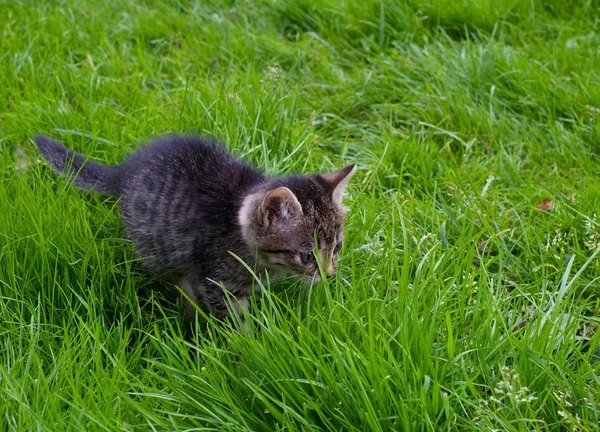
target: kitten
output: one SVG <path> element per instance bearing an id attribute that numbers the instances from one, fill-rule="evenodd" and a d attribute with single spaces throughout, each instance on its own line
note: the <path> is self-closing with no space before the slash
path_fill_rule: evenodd
<path id="1" fill-rule="evenodd" d="M 282 269 L 318 281 L 320 274 L 316 256 L 317 252 L 325 275 L 331 277 L 342 246 L 345 209 L 342 203 L 342 195 L 346 184 L 357 168 L 353 165 L 331 173 L 302 176 L 268 177 L 229 155 L 219 144 L 199 137 L 171 135 L 161 138 L 140 149 L 121 165 L 111 166 L 96 163 L 44 135 L 36 135 L 39 150 L 58 172 L 74 177 L 74 185 L 82 189 L 120 197 L 121 216 L 126 232 L 135 244 L 136 254 L 147 269 L 167 275 L 168 280 L 181 288 L 193 302 L 201 302 L 220 320 L 228 315 L 227 301 L 222 286 L 236 298 L 236 310 L 243 322 L 254 284 L 253 276 L 230 252 L 240 258 L 259 275 L 266 269 Z M 194 307 L 184 298 L 184 316 L 189 320 L 195 316 Z"/>

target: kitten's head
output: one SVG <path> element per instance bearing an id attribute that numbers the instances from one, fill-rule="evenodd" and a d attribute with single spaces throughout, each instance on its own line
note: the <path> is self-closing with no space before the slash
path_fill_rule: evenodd
<path id="1" fill-rule="evenodd" d="M 287 270 L 314 280 L 320 280 L 320 274 L 316 259 L 319 259 L 325 274 L 329 277 L 333 274 L 336 261 L 342 248 L 344 224 L 344 216 L 347 210 L 342 203 L 342 197 L 346 184 L 357 168 L 354 164 L 341 170 L 325 174 L 313 174 L 306 176 L 292 176 L 271 180 L 262 189 L 247 196 L 239 213 L 239 220 L 244 238 L 250 248 L 257 251 L 259 262 L 266 267 Z"/>

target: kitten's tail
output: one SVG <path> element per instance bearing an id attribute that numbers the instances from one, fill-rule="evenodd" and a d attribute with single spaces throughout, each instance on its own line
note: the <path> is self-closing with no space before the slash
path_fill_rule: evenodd
<path id="1" fill-rule="evenodd" d="M 103 165 L 89 160 L 85 156 L 67 148 L 59 142 L 44 135 L 38 134 L 36 138 L 37 145 L 40 152 L 52 165 L 59 173 L 68 176 L 74 175 L 74 183 L 78 188 L 106 195 L 120 195 L 120 190 L 119 183 L 121 175 L 121 167 L 108 165 Z"/>

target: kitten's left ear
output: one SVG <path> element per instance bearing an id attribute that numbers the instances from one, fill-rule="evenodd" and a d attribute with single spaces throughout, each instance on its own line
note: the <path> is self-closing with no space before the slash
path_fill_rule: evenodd
<path id="1" fill-rule="evenodd" d="M 348 181 L 356 171 L 356 165 L 352 164 L 340 170 L 325 174 L 319 174 L 328 184 L 332 193 L 332 197 L 334 202 L 340 206 L 342 206 L 342 199 L 345 188 Z"/>

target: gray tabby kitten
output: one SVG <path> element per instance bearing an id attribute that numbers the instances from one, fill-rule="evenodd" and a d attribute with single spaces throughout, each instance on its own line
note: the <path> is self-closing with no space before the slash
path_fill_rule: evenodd
<path id="1" fill-rule="evenodd" d="M 331 173 L 269 178 L 231 156 L 218 144 L 198 137 L 172 135 L 161 138 L 140 149 L 121 165 L 107 166 L 92 161 L 46 136 L 36 135 L 38 149 L 59 173 L 75 175 L 74 184 L 82 189 L 120 197 L 121 216 L 127 233 L 134 242 L 137 255 L 147 269 L 167 275 L 168 280 L 181 288 L 193 302 L 201 302 L 220 320 L 228 315 L 227 299 L 222 286 L 236 298 L 236 310 L 243 322 L 253 288 L 253 277 L 230 252 L 240 258 L 260 275 L 268 268 L 289 271 L 317 281 L 321 279 L 316 257 L 317 251 L 326 277 L 332 276 L 335 263 L 342 247 L 345 209 L 341 201 L 346 184 L 355 171 L 355 164 Z M 184 316 L 188 319 L 194 318 L 194 307 L 184 299 Z"/>

